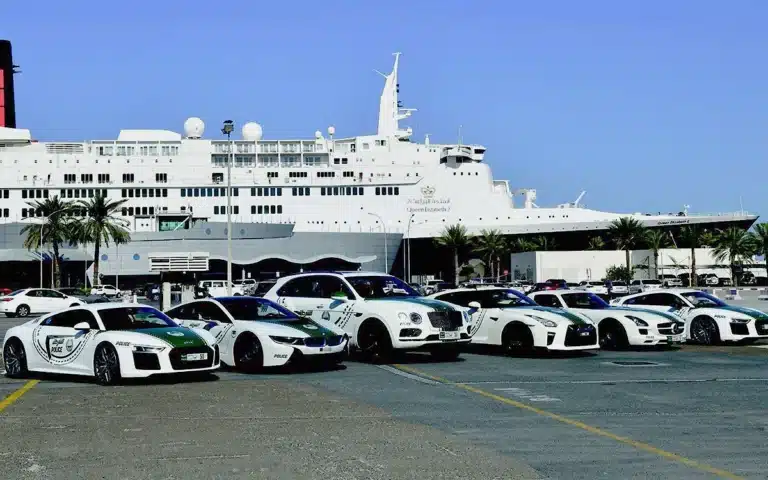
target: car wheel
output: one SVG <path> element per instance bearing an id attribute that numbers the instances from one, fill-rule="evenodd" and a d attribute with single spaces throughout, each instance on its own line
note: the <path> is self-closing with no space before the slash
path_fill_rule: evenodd
<path id="1" fill-rule="evenodd" d="M 21 317 L 27 317 L 30 313 L 30 309 L 28 305 L 22 304 L 16 310 L 16 316 Z"/>
<path id="2" fill-rule="evenodd" d="M 101 385 L 116 385 L 121 379 L 119 359 L 115 349 L 110 343 L 103 343 L 97 347 L 94 356 L 94 375 L 97 381 Z"/>
<path id="3" fill-rule="evenodd" d="M 715 321 L 709 317 L 696 317 L 691 323 L 689 335 L 694 342 L 703 345 L 714 345 L 720 343 L 719 329 Z"/>
<path id="4" fill-rule="evenodd" d="M 11 338 L 6 343 L 3 350 L 3 358 L 6 374 L 10 378 L 23 378 L 28 375 L 27 362 L 25 350 L 21 341 L 15 338 Z"/>
<path id="5" fill-rule="evenodd" d="M 358 339 L 357 344 L 364 361 L 373 362 L 385 362 L 390 358 L 392 351 L 392 345 L 389 333 L 384 325 L 378 320 L 372 319 L 363 323 L 358 332 Z"/>
<path id="6" fill-rule="evenodd" d="M 511 324 L 506 326 L 502 334 L 502 347 L 507 355 L 512 355 L 529 354 L 533 352 L 534 348 L 534 341 L 533 336 L 529 328 L 523 324 Z"/>
<path id="7" fill-rule="evenodd" d="M 627 348 L 629 344 L 626 332 L 623 326 L 616 319 L 609 319 L 602 321 L 598 328 L 599 332 L 599 345 L 601 349 L 612 350 L 618 350 Z"/>
<path id="8" fill-rule="evenodd" d="M 254 372 L 263 368 L 263 349 L 257 337 L 250 333 L 242 333 L 236 340 L 234 346 L 234 353 L 235 367 L 240 370 L 247 372 Z"/>
<path id="9" fill-rule="evenodd" d="M 461 353 L 459 349 L 455 347 L 445 347 L 441 348 L 438 348 L 431 351 L 431 355 L 435 360 L 447 362 L 448 361 L 454 361 L 458 359 Z"/>

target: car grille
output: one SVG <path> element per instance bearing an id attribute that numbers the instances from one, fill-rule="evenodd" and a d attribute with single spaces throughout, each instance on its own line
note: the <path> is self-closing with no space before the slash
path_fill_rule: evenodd
<path id="1" fill-rule="evenodd" d="M 658 324 L 658 329 L 659 333 L 665 335 L 669 335 L 673 334 L 673 329 L 674 327 L 673 323 L 660 323 L 662 324 Z"/>
<path id="2" fill-rule="evenodd" d="M 310 347 L 338 346 L 343 340 L 343 336 L 339 335 L 332 335 L 334 336 L 322 337 L 308 337 L 304 339 L 304 345 Z"/>
<path id="3" fill-rule="evenodd" d="M 181 347 L 172 349 L 169 354 L 169 357 L 171 365 L 174 370 L 185 370 L 211 367 L 214 363 L 215 354 L 214 349 L 207 347 Z M 208 357 L 206 360 L 190 361 L 182 361 L 181 359 L 182 355 L 191 354 L 195 353 L 208 353 Z"/>
<path id="4" fill-rule="evenodd" d="M 567 328 L 564 344 L 566 346 L 577 346 L 594 345 L 597 341 L 597 336 L 595 327 L 592 325 L 571 325 Z"/>
<path id="5" fill-rule="evenodd" d="M 154 353 L 138 352 L 133 352 L 133 357 L 134 365 L 137 370 L 160 370 L 160 365 L 158 356 Z"/>
<path id="6" fill-rule="evenodd" d="M 336 335 L 332 336 L 326 337 L 326 345 L 329 346 L 336 346 L 342 343 L 343 337 L 340 335 Z"/>
<path id="7" fill-rule="evenodd" d="M 755 322 L 756 330 L 758 335 L 768 335 L 768 320 L 759 320 Z"/>
<path id="8" fill-rule="evenodd" d="M 447 312 L 429 312 L 428 317 L 432 326 L 439 329 L 451 331 L 459 329 L 463 323 L 462 313 L 458 311 L 451 311 Z"/>

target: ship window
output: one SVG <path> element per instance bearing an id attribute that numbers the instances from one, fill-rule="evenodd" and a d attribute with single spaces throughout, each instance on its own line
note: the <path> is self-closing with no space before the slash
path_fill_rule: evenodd
<path id="1" fill-rule="evenodd" d="M 154 215 L 154 207 L 149 207 L 149 213 L 150 215 Z"/>
<path id="2" fill-rule="evenodd" d="M 346 195 L 352 195 L 351 191 L 351 187 L 346 187 Z"/>
<path id="3" fill-rule="evenodd" d="M 239 206 L 235 205 L 234 208 L 234 214 L 239 214 Z"/>
<path id="4" fill-rule="evenodd" d="M 213 210 L 215 215 L 218 215 L 219 213 L 219 206 L 214 206 L 214 209 Z"/>
<path id="5" fill-rule="evenodd" d="M 200 195 L 199 193 L 200 189 L 198 188 L 194 188 L 194 197 L 199 197 Z"/>
<path id="6" fill-rule="evenodd" d="M 145 187 L 145 189 L 141 189 L 141 196 L 143 197 L 147 197 L 148 195 L 148 191 Z"/>
<path id="7" fill-rule="evenodd" d="M 251 214 L 255 214 L 256 212 L 256 206 L 252 205 L 251 208 Z"/>
<path id="8" fill-rule="evenodd" d="M 368 150 L 370 147 L 369 143 L 363 143 L 363 150 Z"/>
<path id="9" fill-rule="evenodd" d="M 277 212 L 278 214 L 282 214 L 282 205 L 278 205 L 277 208 Z"/>
<path id="10" fill-rule="evenodd" d="M 321 196 L 325 196 L 326 194 L 325 187 L 321 187 L 320 193 L 321 191 Z"/>
<path id="11" fill-rule="evenodd" d="M 258 208 L 258 214 L 262 214 L 263 212 L 263 206 L 259 205 Z"/>
<path id="12" fill-rule="evenodd" d="M 399 195 L 399 187 L 394 187 L 394 195 Z"/>
<path id="13" fill-rule="evenodd" d="M 181 196 L 181 197 L 185 197 L 186 195 L 186 189 L 182 188 L 180 192 Z"/>
<path id="14" fill-rule="evenodd" d="M 380 187 L 376 187 L 375 190 L 375 195 L 379 195 L 381 194 L 380 191 Z"/>
<path id="15" fill-rule="evenodd" d="M 340 163 L 340 158 L 334 158 L 334 164 L 337 165 Z"/>
<path id="16" fill-rule="evenodd" d="M 253 187 L 249 190 L 251 191 L 251 196 L 256 196 L 256 189 L 257 188 Z"/>
<path id="17" fill-rule="evenodd" d="M 148 213 L 148 209 L 147 207 L 143 207 L 141 208 L 142 214 L 143 215 L 147 215 Z"/>
<path id="18" fill-rule="evenodd" d="M 122 216 L 126 216 L 127 214 L 127 207 L 122 207 L 121 214 Z"/>
<path id="19" fill-rule="evenodd" d="M 339 188 L 337 187 L 333 187 L 333 195 L 339 195 Z"/>
<path id="20" fill-rule="evenodd" d="M 129 207 L 128 210 L 128 214 L 131 216 L 135 215 L 134 214 L 134 209 L 133 207 Z"/>
<path id="21" fill-rule="evenodd" d="M 388 191 L 387 195 L 393 195 L 393 187 L 388 187 L 387 191 Z"/>
<path id="22" fill-rule="evenodd" d="M 270 208 L 270 212 L 271 214 L 275 214 L 276 212 L 276 207 L 275 205 L 271 205 Z"/>
<path id="23" fill-rule="evenodd" d="M 159 183 L 167 183 L 167 173 L 156 173 L 156 182 Z"/>

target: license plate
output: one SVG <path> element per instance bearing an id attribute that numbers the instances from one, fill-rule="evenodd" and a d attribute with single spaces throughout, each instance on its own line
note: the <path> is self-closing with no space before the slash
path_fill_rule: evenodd
<path id="1" fill-rule="evenodd" d="M 762 330 L 768 331 L 768 324 L 764 324 L 761 326 Z"/>
<path id="2" fill-rule="evenodd" d="M 209 354 L 205 353 L 196 353 L 194 354 L 190 354 L 182 355 L 181 357 L 182 361 L 194 361 L 207 360 Z"/>
<path id="3" fill-rule="evenodd" d="M 460 335 L 458 331 L 441 331 L 439 334 L 439 339 L 442 340 L 456 340 L 460 338 Z"/>
<path id="4" fill-rule="evenodd" d="M 583 331 L 578 335 L 583 336 L 589 336 L 590 334 L 590 332 L 588 331 Z"/>
<path id="5" fill-rule="evenodd" d="M 676 335 L 674 336 L 667 336 L 667 342 L 670 343 L 678 343 L 682 342 L 682 335 Z"/>

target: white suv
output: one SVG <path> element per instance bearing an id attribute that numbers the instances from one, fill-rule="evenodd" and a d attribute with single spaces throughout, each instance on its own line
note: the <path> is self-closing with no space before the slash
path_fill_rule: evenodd
<path id="1" fill-rule="evenodd" d="M 203 280 L 198 283 L 198 288 L 207 290 L 209 296 L 214 297 L 224 297 L 228 295 L 227 288 L 227 280 Z M 232 296 L 240 296 L 245 295 L 243 285 L 232 284 Z"/>
<path id="2" fill-rule="evenodd" d="M 629 294 L 640 293 L 655 290 L 661 289 L 662 285 L 659 280 L 645 279 L 641 279 L 639 280 L 634 280 L 630 283 L 629 288 Z"/>
<path id="3" fill-rule="evenodd" d="M 428 350 L 438 359 L 448 360 L 457 358 L 460 352 L 458 346 L 470 343 L 468 314 L 448 303 L 422 297 L 408 285 L 397 278 L 383 273 L 361 272 L 334 272 L 328 273 L 305 273 L 282 278 L 263 296 L 303 316 L 309 317 L 318 322 L 327 322 L 343 329 L 350 337 L 351 347 L 357 349 L 369 360 L 386 360 L 393 350 Z"/>
<path id="4" fill-rule="evenodd" d="M 120 290 L 114 286 L 110 285 L 96 285 L 91 290 L 91 295 L 103 295 L 109 297 L 114 297 L 120 295 Z"/>

